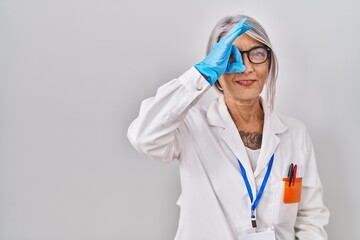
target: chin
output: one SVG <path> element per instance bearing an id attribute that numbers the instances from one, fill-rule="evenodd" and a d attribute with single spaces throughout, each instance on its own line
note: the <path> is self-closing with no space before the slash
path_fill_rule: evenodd
<path id="1" fill-rule="evenodd" d="M 247 95 L 238 95 L 234 97 L 235 100 L 240 101 L 244 101 L 244 102 L 257 100 L 261 97 L 260 96 L 259 94 L 255 95 L 245 94 Z"/>

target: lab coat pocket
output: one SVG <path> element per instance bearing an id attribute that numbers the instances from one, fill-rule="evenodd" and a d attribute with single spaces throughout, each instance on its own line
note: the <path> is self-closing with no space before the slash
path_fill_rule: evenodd
<path id="1" fill-rule="evenodd" d="M 274 220 L 275 224 L 279 225 L 280 224 L 288 224 L 292 225 L 295 223 L 297 216 L 298 207 L 298 203 L 291 204 L 285 203 L 284 202 L 284 196 L 286 188 L 286 182 L 279 179 L 279 184 L 278 193 L 276 199 L 276 206 L 274 210 Z"/>
<path id="2" fill-rule="evenodd" d="M 298 203 L 299 203 L 301 199 L 302 183 L 302 178 L 300 178 L 292 179 L 292 181 L 291 183 L 289 178 L 283 178 L 284 186 L 284 190 L 283 201 L 285 204 Z"/>

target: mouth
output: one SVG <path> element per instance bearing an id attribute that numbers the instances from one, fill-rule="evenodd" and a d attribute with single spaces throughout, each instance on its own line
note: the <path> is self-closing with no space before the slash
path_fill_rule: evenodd
<path id="1" fill-rule="evenodd" d="M 247 87 L 251 86 L 252 85 L 257 81 L 255 80 L 239 80 L 234 82 L 236 82 L 236 83 L 242 86 Z"/>

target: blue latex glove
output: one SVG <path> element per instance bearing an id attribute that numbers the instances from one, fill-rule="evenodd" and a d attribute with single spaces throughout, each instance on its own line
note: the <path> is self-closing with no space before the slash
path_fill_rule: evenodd
<path id="1" fill-rule="evenodd" d="M 245 66 L 243 65 L 242 58 L 241 54 L 237 47 L 232 45 L 232 44 L 236 38 L 248 30 L 253 26 L 251 24 L 243 26 L 247 18 L 244 18 L 236 24 L 218 43 L 216 43 L 204 60 L 194 66 L 203 76 L 205 76 L 211 86 L 216 82 L 219 77 L 225 73 L 243 72 L 245 70 Z M 233 55 L 234 59 L 234 62 L 229 62 L 230 55 Z"/>

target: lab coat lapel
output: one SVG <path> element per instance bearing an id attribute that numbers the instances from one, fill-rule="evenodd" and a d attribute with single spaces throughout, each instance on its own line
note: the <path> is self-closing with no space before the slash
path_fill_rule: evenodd
<path id="1" fill-rule="evenodd" d="M 246 150 L 236 126 L 231 117 L 229 113 L 225 103 L 223 97 L 220 97 L 217 102 L 210 107 L 208 113 L 208 118 L 209 124 L 215 127 L 220 127 L 224 129 L 220 135 L 221 138 L 231 150 L 237 159 L 231 159 L 227 159 L 230 161 L 236 161 L 235 165 L 238 166 L 237 158 L 242 164 L 245 168 L 250 185 L 253 192 L 253 196 L 256 196 L 255 192 L 256 190 L 255 180 L 249 159 Z M 241 183 L 241 185 L 245 183 L 241 175 L 239 167 L 236 168 L 236 181 Z M 214 181 L 218 181 L 215 178 Z M 247 198 L 248 196 L 246 191 Z"/>
<path id="2" fill-rule="evenodd" d="M 269 109 L 266 107 L 266 103 L 262 99 L 262 103 L 265 111 L 263 133 L 262 144 L 258 161 L 256 169 L 254 173 L 255 178 L 261 174 L 266 168 L 270 160 L 271 156 L 275 153 L 276 149 L 280 142 L 280 139 L 278 135 L 286 131 L 287 127 L 279 118 L 275 112 L 271 112 L 265 109 Z"/>

